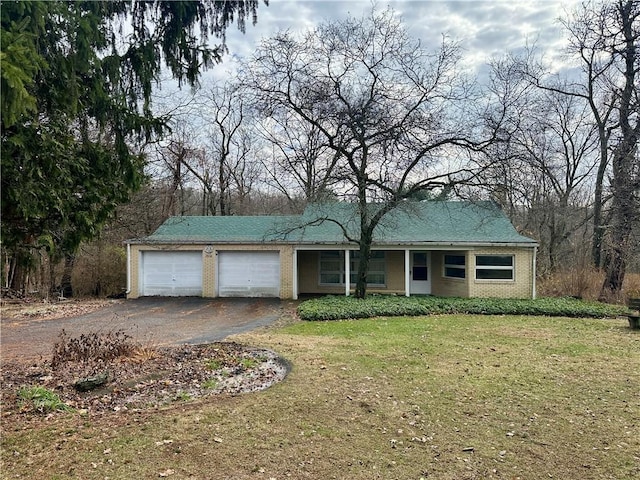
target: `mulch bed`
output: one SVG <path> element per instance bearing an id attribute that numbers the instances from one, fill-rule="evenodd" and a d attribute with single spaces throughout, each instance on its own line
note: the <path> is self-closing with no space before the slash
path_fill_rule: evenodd
<path id="1" fill-rule="evenodd" d="M 1 392 L 2 396 L 1 405 L 3 422 L 14 416 L 28 416 L 45 413 L 52 414 L 56 413 L 39 411 L 28 402 L 21 401 L 17 393 L 22 387 L 42 386 L 56 393 L 65 404 L 80 413 L 105 414 L 109 412 L 138 411 L 216 394 L 238 394 L 262 390 L 284 379 L 289 369 L 287 362 L 270 350 L 254 348 L 231 342 L 220 342 L 206 345 L 185 345 L 177 347 L 149 348 L 139 348 L 133 354 L 107 361 L 68 361 L 52 367 L 51 362 L 43 362 L 29 365 L 14 363 L 3 363 L 0 372 Z M 74 384 L 79 380 L 106 373 L 108 379 L 104 385 L 87 392 L 78 391 Z"/>

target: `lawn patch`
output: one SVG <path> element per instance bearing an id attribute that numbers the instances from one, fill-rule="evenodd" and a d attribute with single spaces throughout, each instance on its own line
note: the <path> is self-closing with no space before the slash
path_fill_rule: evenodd
<path id="1" fill-rule="evenodd" d="M 640 335 L 626 328 L 626 320 L 572 319 L 554 317 L 458 314 L 420 317 L 388 317 L 330 322 L 291 322 L 287 326 L 236 336 L 234 341 L 276 351 L 294 365 L 286 380 L 259 393 L 239 396 L 220 396 L 175 403 L 152 412 L 121 411 L 107 416 L 56 416 L 47 424 L 20 424 L 10 417 L 3 418 L 2 454 L 3 472 L 8 478 L 161 478 L 255 478 L 442 479 L 561 478 L 565 480 L 627 479 L 640 477 L 640 370 Z"/>

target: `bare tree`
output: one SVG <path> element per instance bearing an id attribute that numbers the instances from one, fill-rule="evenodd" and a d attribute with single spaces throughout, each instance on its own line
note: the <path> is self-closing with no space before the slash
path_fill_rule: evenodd
<path id="1" fill-rule="evenodd" d="M 623 286 L 626 268 L 632 248 L 633 236 L 633 228 L 640 218 L 640 158 L 638 150 L 640 131 L 640 1 L 620 1 L 611 9 L 612 25 L 612 52 L 621 64 L 620 71 L 623 81 L 613 90 L 617 106 L 616 110 L 619 126 L 612 152 L 612 176 L 611 181 L 612 211 L 611 246 L 607 256 L 606 276 L 600 297 L 607 298 L 620 292 Z"/>
<path id="2" fill-rule="evenodd" d="M 264 40 L 246 74 L 248 83 L 256 93 L 260 105 L 266 113 L 293 115 L 323 136 L 324 142 L 333 152 L 341 181 L 335 188 L 340 197 L 354 201 L 357 206 L 358 233 L 353 234 L 336 218 L 317 218 L 318 222 L 326 221 L 339 223 L 346 239 L 359 247 L 359 263 L 355 293 L 360 298 L 366 295 L 367 273 L 374 232 L 388 212 L 403 205 L 418 192 L 436 190 L 453 183 L 464 182 L 477 173 L 468 160 L 467 150 L 484 147 L 490 139 L 477 140 L 479 132 L 472 129 L 474 112 L 470 101 L 472 92 L 456 67 L 460 58 L 460 47 L 444 38 L 438 49 L 430 51 L 410 37 L 391 9 L 379 13 L 374 9 L 367 17 L 323 24 L 299 37 L 286 33 Z"/>
<path id="3" fill-rule="evenodd" d="M 504 208 L 522 229 L 541 241 L 539 266 L 542 271 L 560 268 L 579 251 L 584 251 L 583 245 L 589 238 L 578 241 L 592 217 L 588 207 L 598 163 L 598 131 L 591 120 L 589 104 L 580 98 L 561 94 L 556 91 L 535 88 L 522 73 L 523 59 L 507 57 L 492 62 L 491 89 L 498 100 L 493 115 L 501 119 L 504 141 L 493 146 L 490 153 L 498 161 L 482 175 L 481 183 Z"/>
<path id="4" fill-rule="evenodd" d="M 589 104 L 593 123 L 598 131 L 599 162 L 595 183 L 593 221 L 593 261 L 596 268 L 602 265 L 602 255 L 605 236 L 608 232 L 609 246 L 606 258 L 606 278 L 602 288 L 601 297 L 615 296 L 622 288 L 627 263 L 633 244 L 633 226 L 637 222 L 639 181 L 638 140 L 640 133 L 639 96 L 639 82 L 640 56 L 638 52 L 638 41 L 640 33 L 640 3 L 636 0 L 617 0 L 616 2 L 590 3 L 584 4 L 564 23 L 570 38 L 569 54 L 578 59 L 581 70 L 580 78 L 560 86 L 539 68 L 528 70 L 529 77 L 534 84 L 543 89 L 582 99 Z M 606 191 L 607 179 L 611 196 L 610 221 L 605 223 Z M 611 178 L 606 177 L 610 167 Z"/>
<path id="5" fill-rule="evenodd" d="M 242 202 L 246 200 L 260 172 L 253 155 L 255 147 L 253 137 L 250 130 L 243 90 L 236 84 L 226 83 L 222 85 L 214 85 L 195 93 L 196 97 L 194 101 L 201 124 L 197 126 L 201 134 L 194 139 L 197 146 L 185 160 L 183 164 L 203 188 L 203 215 L 229 215 L 234 213 L 233 198 Z"/>
<path id="6" fill-rule="evenodd" d="M 294 208 L 300 208 L 302 203 L 323 201 L 333 196 L 333 189 L 339 181 L 339 176 L 335 170 L 341 155 L 328 146 L 324 136 L 314 124 L 309 123 L 290 111 L 279 110 L 271 113 L 269 117 L 263 117 L 260 123 L 260 133 L 271 146 L 271 155 L 262 163 L 268 176 L 267 182 L 287 198 Z"/>

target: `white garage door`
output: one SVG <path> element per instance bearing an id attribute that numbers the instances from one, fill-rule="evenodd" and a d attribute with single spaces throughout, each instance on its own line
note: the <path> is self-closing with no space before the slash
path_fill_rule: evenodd
<path id="1" fill-rule="evenodd" d="M 218 276 L 219 280 L 218 295 L 222 297 L 280 297 L 280 269 L 279 252 L 266 251 L 262 252 L 251 252 L 221 251 L 218 256 Z"/>
<path id="2" fill-rule="evenodd" d="M 142 253 L 141 270 L 141 291 L 143 296 L 202 296 L 202 252 L 198 251 L 146 251 Z"/>

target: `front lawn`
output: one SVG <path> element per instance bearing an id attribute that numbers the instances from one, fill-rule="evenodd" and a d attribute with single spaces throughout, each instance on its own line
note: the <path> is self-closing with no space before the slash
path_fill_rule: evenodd
<path id="1" fill-rule="evenodd" d="M 236 337 L 232 340 L 274 350 L 292 362 L 294 368 L 285 381 L 259 393 L 175 402 L 171 407 L 148 411 L 121 411 L 102 414 L 57 413 L 49 419 L 13 416 L 2 418 L 2 470 L 5 478 L 100 479 L 108 478 L 307 479 L 532 479 L 551 478 L 570 480 L 639 478 L 640 467 L 640 334 L 629 329 L 625 318 L 612 320 L 458 314 L 423 317 L 385 317 L 335 322 L 290 322 L 286 325 Z"/>

